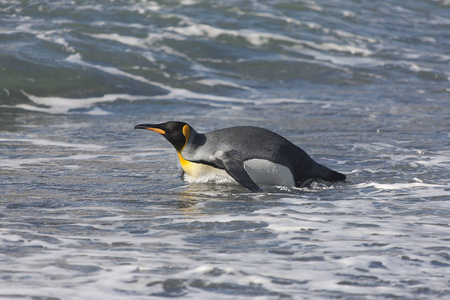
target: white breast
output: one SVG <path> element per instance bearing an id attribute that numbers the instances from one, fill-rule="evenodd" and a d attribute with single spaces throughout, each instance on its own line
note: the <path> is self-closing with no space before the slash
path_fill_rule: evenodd
<path id="1" fill-rule="evenodd" d="M 244 162 L 244 168 L 252 180 L 258 185 L 294 186 L 296 186 L 290 169 L 283 165 L 278 164 L 262 159 L 251 159 Z M 186 160 L 179 154 L 180 163 L 182 168 L 185 172 L 185 180 L 189 182 L 204 183 L 209 182 L 224 183 L 235 182 L 235 180 L 224 170 L 200 163 L 194 163 Z M 216 153 L 218 157 L 220 153 Z"/>
<path id="2" fill-rule="evenodd" d="M 295 182 L 291 171 L 286 166 L 274 163 L 267 160 L 261 159 L 251 159 L 244 162 L 244 167 L 247 172 L 252 180 L 256 183 L 260 185 L 267 185 L 290 186 L 295 186 Z"/>
<path id="3" fill-rule="evenodd" d="M 229 176 L 225 170 L 219 169 L 208 165 L 197 163 L 187 162 L 189 163 L 182 163 L 181 165 L 185 173 L 184 179 L 189 182 L 198 183 L 205 183 L 210 182 L 221 183 L 225 183 L 236 182 L 231 176 Z"/>

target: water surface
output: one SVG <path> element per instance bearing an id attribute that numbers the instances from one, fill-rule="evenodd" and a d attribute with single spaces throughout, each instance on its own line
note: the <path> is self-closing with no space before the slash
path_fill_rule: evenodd
<path id="1" fill-rule="evenodd" d="M 449 164 L 450 12 L 449 1 L 387 1 L 381 2 L 335 1 L 57 1 L 26 1 L 8 0 L 0 2 L 0 297 L 19 299 L 147 299 L 151 297 L 181 297 L 191 299 L 281 299 L 375 299 L 447 299 L 450 294 Z M 346 184 L 315 183 L 309 188 L 265 187 L 263 193 L 251 193 L 237 185 L 192 184 L 181 181 L 176 154 L 169 143 L 156 133 L 133 130 L 134 125 L 145 122 L 162 122 L 170 120 L 188 121 L 199 133 L 235 125 L 263 126 L 285 136 L 323 164 L 348 175 Z"/>

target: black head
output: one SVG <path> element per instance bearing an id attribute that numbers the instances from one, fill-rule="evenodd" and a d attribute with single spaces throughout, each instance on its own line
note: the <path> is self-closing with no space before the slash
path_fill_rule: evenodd
<path id="1" fill-rule="evenodd" d="M 190 127 L 187 123 L 174 121 L 170 121 L 165 123 L 159 124 L 140 124 L 135 126 L 134 129 L 145 129 L 154 131 L 162 135 L 173 145 L 177 152 L 181 152 L 186 143 L 189 138 L 190 134 Z"/>

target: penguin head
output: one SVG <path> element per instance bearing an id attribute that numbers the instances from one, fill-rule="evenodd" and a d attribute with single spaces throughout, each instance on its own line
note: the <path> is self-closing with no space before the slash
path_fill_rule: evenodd
<path id="1" fill-rule="evenodd" d="M 190 136 L 191 128 L 187 123 L 174 121 L 170 121 L 165 123 L 159 124 L 140 124 L 135 126 L 134 129 L 145 129 L 154 131 L 162 135 L 173 145 L 176 150 L 180 153 L 183 148 L 186 144 Z"/>

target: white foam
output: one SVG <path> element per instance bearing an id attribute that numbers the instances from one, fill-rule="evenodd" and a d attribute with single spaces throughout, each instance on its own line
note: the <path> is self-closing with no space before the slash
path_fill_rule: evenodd
<path id="1" fill-rule="evenodd" d="M 99 103 L 112 102 L 121 99 L 132 101 L 146 99 L 146 96 L 135 96 L 127 94 L 106 94 L 100 97 L 84 98 L 74 98 L 52 97 L 41 97 L 32 95 L 22 91 L 25 96 L 34 103 L 41 106 L 36 106 L 25 104 L 16 105 L 15 107 L 33 111 L 44 112 L 54 114 L 68 113 L 73 110 L 78 109 L 89 109 L 94 105 Z M 99 108 L 96 108 L 87 113 L 94 115 L 105 115 L 109 113 Z"/>
<path id="2" fill-rule="evenodd" d="M 24 167 L 26 165 L 40 165 L 55 161 L 74 160 L 85 160 L 94 158 L 99 156 L 98 155 L 84 154 L 77 154 L 73 155 L 64 157 L 45 157 L 23 158 L 3 158 L 0 162 L 0 167 L 15 169 L 19 169 Z M 74 149 L 78 151 L 95 152 L 105 149 L 106 147 L 104 146 L 92 144 L 68 143 L 43 139 L 36 139 L 28 138 L 30 139 L 18 138 L 0 138 L 0 143 L 29 143 L 37 146 L 44 147 L 55 147 L 70 148 Z M 68 165 L 67 168 L 72 169 L 78 168 L 76 165 Z"/>
<path id="3" fill-rule="evenodd" d="M 232 82 L 223 80 L 215 79 L 200 79 L 202 80 L 197 80 L 196 83 L 197 83 L 208 86 L 227 86 L 239 89 L 251 90 L 254 91 L 254 89 L 248 87 L 242 86 Z"/>
<path id="4" fill-rule="evenodd" d="M 65 48 L 66 51 L 74 53 L 76 52 L 74 48 L 70 46 L 68 42 L 63 38 L 60 35 L 63 33 L 59 30 L 54 30 L 52 31 L 46 31 L 41 33 L 37 33 L 36 36 L 38 38 L 54 44 L 61 45 Z"/>
<path id="5" fill-rule="evenodd" d="M 326 66 L 333 68 L 335 68 L 338 66 L 377 66 L 386 64 L 386 62 L 378 60 L 368 56 L 370 54 L 363 54 L 366 52 L 358 53 L 364 56 L 351 56 L 333 55 L 326 51 L 320 51 L 311 49 L 307 49 L 302 46 L 297 46 L 287 47 L 283 47 L 287 50 L 303 54 L 303 55 L 312 56 L 315 60 L 302 60 L 309 63 L 317 63 L 317 61 L 324 62 L 331 62 L 332 64 Z M 348 47 L 348 48 L 343 47 L 339 49 L 345 52 L 344 50 L 345 48 L 351 55 L 360 50 L 357 48 Z M 328 45 L 329 49 L 334 48 Z M 296 58 L 295 61 L 300 59 Z"/>
<path id="6" fill-rule="evenodd" d="M 0 160 L 0 167 L 8 168 L 13 169 L 19 169 L 24 168 L 25 165 L 41 165 L 46 164 L 50 162 L 56 161 L 73 160 L 85 160 L 92 159 L 98 157 L 97 155 L 78 154 L 74 155 L 65 157 L 56 157 L 34 158 L 28 158 L 8 159 L 4 159 Z M 72 164 L 70 168 L 75 168 Z"/>
<path id="7" fill-rule="evenodd" d="M 131 46 L 137 46 L 141 47 L 145 44 L 145 40 L 141 38 L 132 37 L 130 36 L 126 36 L 120 35 L 116 33 L 112 33 L 110 34 L 90 34 L 90 36 L 95 37 L 93 38 L 108 40 L 117 41 L 123 44 Z"/>
<path id="8" fill-rule="evenodd" d="M 396 196 L 398 199 L 403 198 L 410 198 L 411 196 L 424 198 L 431 197 L 450 196 L 450 184 L 434 184 L 421 182 L 415 181 L 417 182 L 401 183 L 379 183 L 373 182 L 357 184 L 356 187 L 359 188 L 363 188 L 372 187 L 382 192 L 392 193 L 396 193 Z"/>
<path id="9" fill-rule="evenodd" d="M 225 35 L 245 38 L 251 44 L 255 46 L 261 46 L 268 43 L 272 40 L 286 42 L 294 45 L 292 47 L 297 51 L 307 55 L 312 55 L 318 59 L 333 61 L 335 63 L 346 65 L 354 65 L 363 64 L 376 65 L 381 64 L 372 58 L 366 58 L 373 55 L 372 51 L 364 47 L 346 44 L 339 44 L 330 42 L 322 43 L 297 39 L 289 37 L 284 35 L 245 29 L 237 30 L 223 29 L 204 24 L 191 24 L 184 27 L 169 27 L 167 29 L 185 36 L 203 36 L 211 38 L 216 38 L 221 35 Z M 353 56 L 347 59 L 310 50 L 311 48 L 319 51 L 328 52 L 332 51 L 351 54 L 360 56 Z M 345 32 L 339 30 L 338 34 L 343 35 L 350 35 Z M 356 39 L 364 38 L 355 35 L 351 36 Z M 357 63 L 353 62 L 356 58 Z"/>
<path id="10" fill-rule="evenodd" d="M 450 166 L 450 151 L 448 150 L 441 150 L 443 151 L 438 151 L 429 153 L 425 155 L 423 155 L 421 151 L 416 152 L 420 155 L 421 159 L 417 160 L 417 156 L 413 157 L 416 159 L 413 163 L 414 163 L 429 167 L 433 166 L 438 167 Z"/>
<path id="11" fill-rule="evenodd" d="M 118 42 L 125 45 L 136 47 L 145 48 L 149 48 L 148 46 L 152 45 L 156 42 L 160 41 L 164 39 L 180 40 L 184 40 L 184 37 L 180 36 L 180 35 L 169 32 L 160 33 L 156 33 L 152 32 L 145 37 L 138 37 L 121 35 L 116 33 L 100 34 L 87 34 L 90 36 L 97 39 L 109 40 Z"/>
<path id="12" fill-rule="evenodd" d="M 391 183 L 387 184 L 371 182 L 372 183 L 367 183 L 359 184 L 358 186 L 362 188 L 369 187 L 373 187 L 377 189 L 384 190 L 393 190 L 408 189 L 424 187 L 429 188 L 439 187 L 440 188 L 444 188 L 447 186 L 438 184 L 432 184 L 420 182 L 402 183 Z"/>
<path id="13" fill-rule="evenodd" d="M 203 94 L 180 88 L 175 88 L 156 82 L 148 80 L 141 76 L 132 74 L 113 67 L 107 67 L 90 63 L 84 61 L 79 53 L 77 53 L 65 58 L 69 62 L 82 65 L 86 67 L 93 68 L 112 75 L 121 76 L 161 88 L 167 92 L 167 94 L 152 96 L 121 94 L 107 94 L 98 97 L 82 98 L 46 97 L 32 95 L 24 91 L 21 92 L 38 106 L 27 104 L 19 104 L 14 106 L 2 105 L 2 107 L 11 107 L 20 108 L 25 110 L 41 112 L 53 114 L 60 114 L 75 113 L 74 110 L 81 109 L 90 109 L 95 105 L 100 103 L 113 102 L 120 99 L 131 101 L 162 99 L 173 100 L 195 100 L 195 103 L 202 103 L 211 106 L 238 108 L 235 104 L 249 104 L 256 105 L 286 103 L 311 103 L 311 100 L 292 99 L 282 98 L 260 99 L 256 100 L 214 95 L 212 94 Z M 226 81 L 210 79 L 199 80 L 199 83 L 213 86 L 219 84 L 243 89 L 252 90 L 248 88 Z M 94 115 L 106 115 L 111 113 L 100 108 L 96 107 L 91 110 L 83 113 Z M 312 102 L 318 103 L 316 100 Z"/>
<path id="14" fill-rule="evenodd" d="M 101 108 L 96 107 L 94 108 L 86 113 L 86 114 L 93 115 L 100 115 L 102 116 L 112 114 L 106 111 L 101 109 Z"/>
<path id="15" fill-rule="evenodd" d="M 168 94 L 155 96 L 151 97 L 145 96 L 132 96 L 128 95 L 126 99 L 130 100 L 131 97 L 133 100 L 148 99 L 187 99 L 187 98 L 199 100 L 207 100 L 217 102 L 227 102 L 250 103 L 254 103 L 254 101 L 243 99 L 222 96 L 218 96 L 207 94 L 203 94 L 190 91 L 186 89 L 179 88 L 175 88 L 156 82 L 148 80 L 144 77 L 128 73 L 119 69 L 112 67 L 107 67 L 94 64 L 86 62 L 82 59 L 80 54 L 76 54 L 72 55 L 65 59 L 69 62 L 79 64 L 88 67 L 100 70 L 106 73 L 113 75 L 122 76 L 141 82 L 151 85 L 156 86 L 168 92 Z M 92 98 L 93 101 L 95 99 L 99 98 Z M 104 98 L 106 95 L 105 96 L 100 98 Z"/>
<path id="16" fill-rule="evenodd" d="M 64 36 L 67 30 L 65 29 L 42 30 L 34 29 L 37 27 L 33 25 L 35 24 L 30 23 L 30 19 L 27 17 L 20 17 L 19 19 L 21 24 L 14 29 L 0 29 L 0 34 L 8 34 L 25 33 L 30 34 L 41 40 L 58 45 L 63 46 L 65 50 L 71 53 L 75 52 L 74 48 L 70 46 L 66 39 L 61 36 Z M 65 20 L 60 20 L 56 21 L 51 21 L 57 24 L 61 24 L 65 22 L 69 23 L 71 21 Z"/>
<path id="17" fill-rule="evenodd" d="M 41 139 L 26 139 L 4 138 L 0 138 L 0 142 L 12 142 L 31 143 L 35 145 L 42 146 L 53 146 L 60 147 L 75 148 L 76 150 L 87 151 L 98 151 L 103 149 L 107 147 L 93 144 L 82 144 L 72 143 L 58 142 L 49 140 Z"/>
<path id="18" fill-rule="evenodd" d="M 146 79 L 145 77 L 128 73 L 117 68 L 112 67 L 93 64 L 88 62 L 84 61 L 79 53 L 77 53 L 67 57 L 66 60 L 68 62 L 81 65 L 92 68 L 100 70 L 103 72 L 113 75 L 123 76 L 140 82 L 152 85 L 157 86 L 163 89 L 167 89 L 165 85 Z"/>
<path id="19" fill-rule="evenodd" d="M 198 1 L 192 0 L 181 0 L 180 3 L 182 5 L 189 6 L 194 5 L 199 3 Z"/>
<path id="20" fill-rule="evenodd" d="M 300 43 L 301 41 L 297 39 L 288 37 L 283 35 L 270 33 L 260 32 L 253 30 L 244 29 L 240 30 L 232 30 L 219 28 L 204 24 L 193 24 L 183 27 L 168 27 L 167 29 L 177 33 L 181 35 L 188 36 L 205 36 L 211 38 L 216 38 L 221 35 L 226 35 L 245 38 L 249 43 L 255 46 L 260 46 L 267 43 L 271 40 L 276 40 L 294 43 Z"/>

